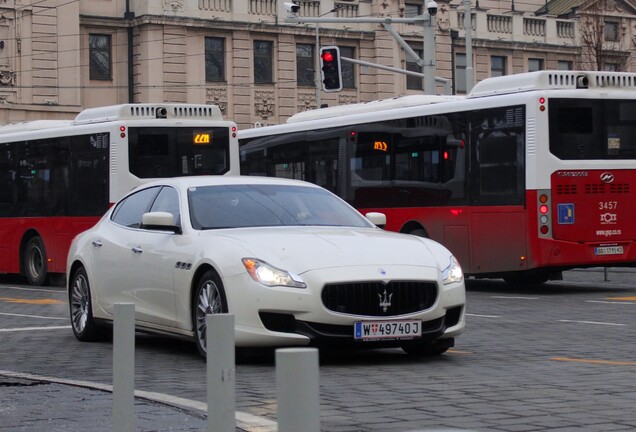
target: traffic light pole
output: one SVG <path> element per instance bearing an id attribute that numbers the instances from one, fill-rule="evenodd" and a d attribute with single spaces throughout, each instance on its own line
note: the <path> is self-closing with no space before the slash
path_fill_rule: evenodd
<path id="1" fill-rule="evenodd" d="M 413 18 L 394 18 L 390 17 L 378 18 L 365 17 L 351 18 L 327 17 L 299 17 L 294 14 L 288 14 L 285 21 L 289 23 L 372 23 L 384 25 L 388 29 L 392 23 L 401 23 L 421 25 L 423 27 L 424 47 L 423 59 L 419 58 L 412 49 L 409 54 L 416 59 L 417 63 L 421 65 L 424 73 L 424 94 L 436 94 L 436 88 L 435 38 L 434 19 L 427 11 L 424 14 Z M 389 30 L 390 34 L 395 38 L 402 47 L 409 46 L 398 33 Z"/>

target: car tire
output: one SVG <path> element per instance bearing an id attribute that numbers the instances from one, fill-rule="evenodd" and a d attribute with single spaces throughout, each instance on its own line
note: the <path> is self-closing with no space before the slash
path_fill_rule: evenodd
<path id="1" fill-rule="evenodd" d="M 415 343 L 408 343 L 403 345 L 402 348 L 408 355 L 414 357 L 437 356 L 444 354 L 449 349 L 454 346 L 454 339 L 443 339 L 434 341 Z"/>
<path id="2" fill-rule="evenodd" d="M 38 235 L 29 239 L 23 253 L 23 263 L 24 273 L 30 285 L 37 286 L 41 286 L 45 284 L 47 277 L 47 259 L 43 241 Z"/>
<path id="3" fill-rule="evenodd" d="M 225 293 L 220 278 L 216 272 L 212 270 L 207 270 L 198 281 L 193 299 L 192 316 L 195 340 L 198 351 L 203 357 L 207 356 L 207 332 L 206 315 L 211 314 L 228 313 L 228 308 Z"/>
<path id="4" fill-rule="evenodd" d="M 69 285 L 69 304 L 71 324 L 74 335 L 79 340 L 85 342 L 100 340 L 103 336 L 102 330 L 95 322 L 92 311 L 92 301 L 89 281 L 85 269 L 81 267 L 74 272 Z"/>

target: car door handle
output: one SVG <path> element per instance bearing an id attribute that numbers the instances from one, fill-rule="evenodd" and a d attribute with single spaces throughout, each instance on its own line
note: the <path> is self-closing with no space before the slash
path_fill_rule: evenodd
<path id="1" fill-rule="evenodd" d="M 141 254 L 143 251 L 143 249 L 139 246 L 135 247 L 131 247 L 133 248 L 131 249 L 133 253 L 137 254 Z"/>
<path id="2" fill-rule="evenodd" d="M 96 247 L 100 247 L 102 246 L 102 242 L 99 240 L 94 240 L 93 242 L 92 240 L 92 245 Z"/>

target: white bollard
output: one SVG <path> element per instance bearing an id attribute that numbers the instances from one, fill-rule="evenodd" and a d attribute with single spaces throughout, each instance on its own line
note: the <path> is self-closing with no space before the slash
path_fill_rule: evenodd
<path id="1" fill-rule="evenodd" d="M 134 392 L 135 388 L 134 375 L 135 359 L 134 361 L 135 338 L 134 323 L 135 307 L 134 303 L 114 303 L 113 353 L 113 405 L 112 430 L 116 432 L 135 432 L 135 411 Z"/>
<path id="2" fill-rule="evenodd" d="M 276 350 L 276 376 L 278 400 L 278 432 L 320 432 L 320 408 L 319 385 L 319 359 L 318 350 L 314 348 L 285 348 Z"/>
<path id="3" fill-rule="evenodd" d="M 208 432 L 235 432 L 236 428 L 235 411 L 235 353 L 234 314 L 208 314 L 206 318 L 207 374 L 208 426 Z"/>

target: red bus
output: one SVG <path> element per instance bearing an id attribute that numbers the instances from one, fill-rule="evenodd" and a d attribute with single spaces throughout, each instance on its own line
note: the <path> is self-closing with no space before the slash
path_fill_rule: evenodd
<path id="1" fill-rule="evenodd" d="M 328 188 L 363 212 L 385 212 L 389 230 L 429 237 L 449 247 L 469 276 L 502 278 L 515 283 L 537 283 L 556 278 L 566 269 L 596 266 L 634 266 L 636 257 L 636 74 L 601 72 L 543 71 L 487 79 L 477 84 L 467 97 L 439 96 L 415 96 L 301 112 L 284 124 L 239 131 L 241 174 L 299 178 Z"/>
<path id="2" fill-rule="evenodd" d="M 142 182 L 155 178 L 191 175 L 238 174 L 238 148 L 235 123 L 223 120 L 219 107 L 211 105 L 167 104 L 126 104 L 83 110 L 74 120 L 34 121 L 0 127 L 0 274 L 23 274 L 32 286 L 47 283 L 48 275 L 64 275 L 68 249 L 74 236 L 93 225 L 117 199 Z"/>

